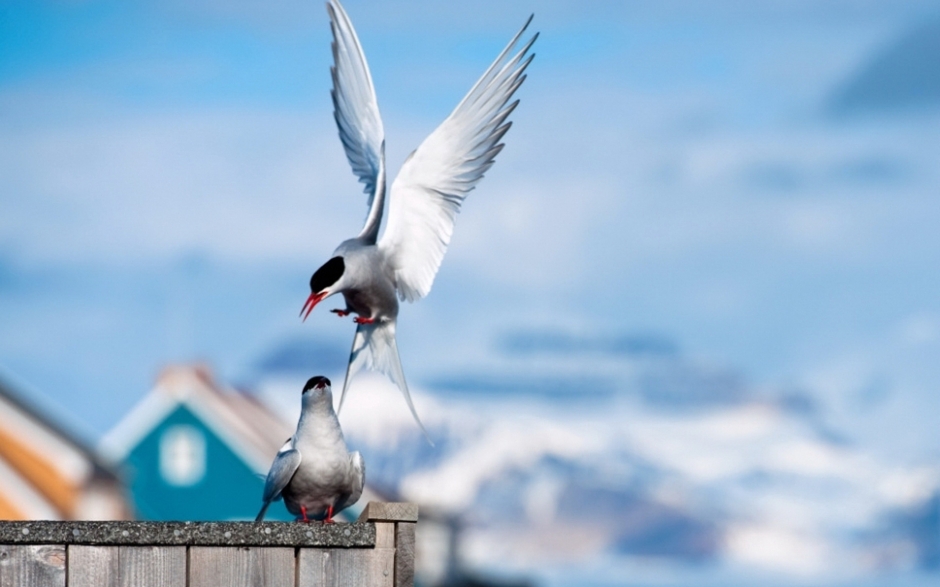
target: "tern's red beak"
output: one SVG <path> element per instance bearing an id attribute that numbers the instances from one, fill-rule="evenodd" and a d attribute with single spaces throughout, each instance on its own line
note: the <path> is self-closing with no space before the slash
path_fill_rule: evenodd
<path id="1" fill-rule="evenodd" d="M 326 292 L 322 293 L 311 293 L 307 299 L 300 313 L 303 318 L 303 321 L 305 321 L 316 305 L 326 297 Z"/>

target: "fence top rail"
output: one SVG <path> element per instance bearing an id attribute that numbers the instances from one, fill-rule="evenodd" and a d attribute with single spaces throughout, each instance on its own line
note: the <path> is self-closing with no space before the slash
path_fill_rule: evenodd
<path id="1" fill-rule="evenodd" d="M 326 524 L 318 522 L 161 522 L 118 521 L 0 521 L 0 544 L 70 544 L 112 546 L 136 545 L 141 546 L 280 546 L 346 548 L 371 548 L 375 546 L 376 536 L 375 523 L 368 522 Z"/>

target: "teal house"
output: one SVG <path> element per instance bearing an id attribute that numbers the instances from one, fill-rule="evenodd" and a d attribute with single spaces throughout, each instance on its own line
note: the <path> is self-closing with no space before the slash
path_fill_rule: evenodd
<path id="1" fill-rule="evenodd" d="M 260 507 L 264 477 L 277 451 L 293 432 L 293 427 L 267 408 L 251 395 L 218 385 L 206 368 L 198 366 L 174 366 L 166 369 L 159 376 L 155 386 L 102 441 L 101 451 L 121 466 L 135 517 L 142 520 L 253 520 Z M 269 508 L 266 520 L 293 520 L 281 501 Z"/>

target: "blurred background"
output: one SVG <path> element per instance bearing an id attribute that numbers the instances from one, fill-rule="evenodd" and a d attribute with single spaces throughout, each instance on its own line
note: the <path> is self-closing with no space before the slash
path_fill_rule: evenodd
<path id="1" fill-rule="evenodd" d="M 425 444 L 395 388 L 377 376 L 357 379 L 340 419 L 351 445 L 364 453 L 372 495 L 421 504 L 419 578 L 424 584 L 643 585 L 928 585 L 940 578 L 940 1 L 817 0 L 576 2 L 546 0 L 454 2 L 346 1 L 369 61 L 385 122 L 390 173 L 453 108 L 532 11 L 540 36 L 503 153 L 465 205 L 431 295 L 400 312 L 399 345 L 417 407 L 438 446 Z M 330 314 L 330 299 L 303 325 L 298 318 L 311 274 L 341 241 L 359 230 L 367 207 L 338 140 L 329 97 L 330 31 L 322 1 L 17 1 L 0 0 L 0 413 L 0 512 L 5 517 L 137 516 L 151 519 L 252 517 L 261 500 L 259 479 L 297 414 L 302 383 L 316 373 L 341 382 L 354 325 Z M 71 468 L 61 472 L 85 497 L 45 490 L 25 455 L 59 454 L 43 433 L 71 445 Z M 232 503 L 178 508 L 181 492 L 217 486 L 246 488 Z"/>

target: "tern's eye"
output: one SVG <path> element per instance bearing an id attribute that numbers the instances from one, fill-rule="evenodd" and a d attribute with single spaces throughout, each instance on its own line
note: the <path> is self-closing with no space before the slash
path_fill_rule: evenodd
<path id="1" fill-rule="evenodd" d="M 342 257 L 337 256 L 330 259 L 313 274 L 310 280 L 310 284 L 311 292 L 316 293 L 321 292 L 337 282 L 344 272 L 345 268 L 345 263 Z"/>

